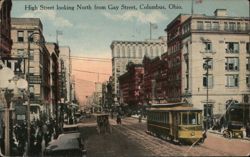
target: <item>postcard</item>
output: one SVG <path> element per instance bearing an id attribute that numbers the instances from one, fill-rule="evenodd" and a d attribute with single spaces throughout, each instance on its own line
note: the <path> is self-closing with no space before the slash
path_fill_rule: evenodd
<path id="1" fill-rule="evenodd" d="M 250 28 L 250 0 L 90 0 L 0 0 L 1 30 L 0 59 L 0 143 L 0 156 L 21 156 L 25 155 L 46 156 L 153 156 L 250 156 L 250 150 L 250 38 L 249 34 Z"/>

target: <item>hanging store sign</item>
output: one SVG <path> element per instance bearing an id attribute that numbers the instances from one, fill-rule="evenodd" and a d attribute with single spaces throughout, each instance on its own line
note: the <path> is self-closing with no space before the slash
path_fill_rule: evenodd
<path id="1" fill-rule="evenodd" d="M 23 74 L 25 74 L 25 59 L 23 58 L 12 58 L 8 57 L 10 58 L 2 58 L 3 63 L 13 71 L 14 71 L 14 73 L 18 75 Z"/>

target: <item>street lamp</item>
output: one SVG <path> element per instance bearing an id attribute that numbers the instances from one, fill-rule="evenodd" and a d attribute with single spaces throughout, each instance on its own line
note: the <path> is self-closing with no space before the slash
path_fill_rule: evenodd
<path id="1" fill-rule="evenodd" d="M 4 114 L 5 134 L 4 139 L 5 149 L 5 153 L 4 151 L 5 156 L 9 156 L 10 154 L 10 142 L 9 127 L 10 129 L 9 122 L 9 111 L 10 99 L 12 95 L 11 96 L 11 91 L 13 86 L 10 84 L 9 80 L 11 80 L 14 76 L 14 72 L 10 69 L 6 67 L 2 67 L 2 64 L 1 66 L 0 74 L 1 78 L 0 80 L 1 98 L 3 105 Z"/>
<path id="2" fill-rule="evenodd" d="M 3 107 L 5 115 L 4 119 L 5 127 L 5 138 L 4 136 L 5 142 L 4 140 L 5 148 L 5 156 L 10 156 L 10 141 L 12 140 L 9 131 L 11 126 L 10 125 L 10 105 L 13 98 L 13 96 L 15 96 L 18 94 L 16 90 L 15 89 L 23 90 L 27 88 L 27 84 L 26 80 L 15 77 L 14 73 L 10 68 L 4 67 L 0 63 L 0 77 L 1 75 L 0 84 L 0 89 L 1 99 L 4 105 Z"/>

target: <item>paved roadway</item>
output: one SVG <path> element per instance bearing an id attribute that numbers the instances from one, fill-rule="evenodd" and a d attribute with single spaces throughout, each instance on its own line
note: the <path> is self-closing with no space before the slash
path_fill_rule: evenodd
<path id="1" fill-rule="evenodd" d="M 133 118 L 128 118 L 122 119 L 122 125 L 117 125 L 114 119 L 109 119 L 112 126 L 112 133 L 103 134 L 99 134 L 97 130 L 95 119 L 91 118 L 86 121 L 86 120 L 79 124 L 82 134 L 85 139 L 85 142 L 87 150 L 87 157 L 116 157 L 149 156 L 247 156 L 250 152 L 250 141 L 238 139 L 226 139 L 220 136 L 220 135 L 208 133 L 208 137 L 204 143 L 200 145 L 192 147 L 183 145 L 174 144 L 155 137 L 147 134 L 146 132 L 146 122 L 138 123 L 138 120 Z"/>

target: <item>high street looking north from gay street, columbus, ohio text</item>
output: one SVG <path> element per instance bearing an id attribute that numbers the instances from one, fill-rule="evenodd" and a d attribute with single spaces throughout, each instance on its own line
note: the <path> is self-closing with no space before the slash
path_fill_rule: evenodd
<path id="1" fill-rule="evenodd" d="M 113 157 L 162 156 L 250 156 L 250 17 L 250 0 L 119 0 L 0 0 L 0 156 L 75 156 L 90 157 L 109 156 Z"/>

